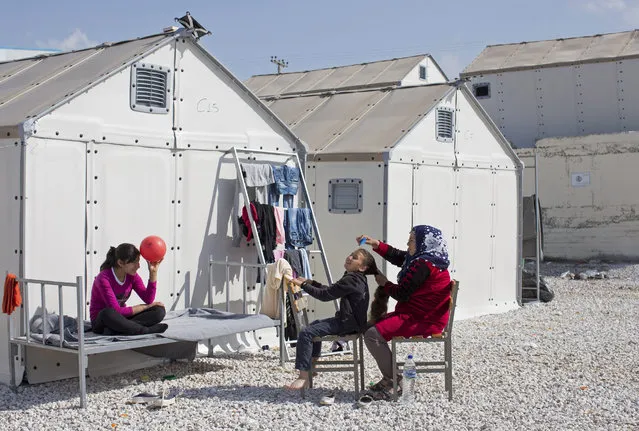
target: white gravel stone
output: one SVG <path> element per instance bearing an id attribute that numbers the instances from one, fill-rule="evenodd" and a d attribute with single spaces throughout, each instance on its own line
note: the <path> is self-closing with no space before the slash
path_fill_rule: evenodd
<path id="1" fill-rule="evenodd" d="M 291 363 L 280 369 L 276 351 L 223 355 L 108 377 L 88 378 L 89 406 L 85 411 L 79 409 L 77 379 L 20 387 L 16 393 L 0 385 L 0 419 L 4 430 L 201 430 L 205 429 L 286 430 L 499 430 L 639 430 L 639 265 L 593 262 L 588 264 L 542 263 L 542 273 L 557 296 L 551 303 L 525 306 L 516 311 L 456 322 L 454 330 L 454 400 L 447 401 L 442 375 L 420 375 L 416 388 L 416 403 L 412 406 L 379 401 L 364 409 L 357 408 L 350 374 L 334 373 L 320 375 L 304 400 L 299 393 L 280 389 L 296 376 Z M 161 376 L 174 373 L 178 379 L 165 382 L 166 388 L 182 392 L 174 405 L 160 410 L 151 410 L 143 405 L 126 405 L 125 400 L 140 392 L 158 392 L 162 389 Z M 610 279 L 575 280 L 559 278 L 563 272 L 581 273 L 588 270 L 606 271 Z M 366 353 L 366 382 L 378 380 L 380 376 L 372 358 Z M 335 405 L 319 406 L 320 397 L 337 388 Z M 416 358 L 432 357 L 434 346 L 416 346 Z M 472 281 L 461 282 L 461 289 L 472 289 Z M 142 374 L 150 376 L 150 382 L 139 383 Z"/>

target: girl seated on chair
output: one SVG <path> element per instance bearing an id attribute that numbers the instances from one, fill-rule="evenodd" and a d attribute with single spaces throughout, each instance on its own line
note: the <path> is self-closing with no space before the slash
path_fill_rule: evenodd
<path id="1" fill-rule="evenodd" d="M 164 305 L 160 302 L 153 302 L 156 294 L 157 273 L 160 262 L 148 262 L 149 280 L 146 287 L 137 272 L 140 266 L 140 251 L 132 244 L 123 243 L 116 248 L 111 246 L 104 261 L 100 268 L 100 272 L 96 277 L 92 287 L 90 305 L 90 317 L 94 333 L 108 335 L 136 335 L 152 333 L 162 333 L 167 329 L 167 325 L 160 323 L 165 315 Z M 129 298 L 133 289 L 146 304 L 126 306 L 126 302 Z"/>
<path id="2" fill-rule="evenodd" d="M 410 232 L 406 251 L 397 249 L 383 242 L 364 235 L 355 238 L 359 243 L 362 239 L 387 261 L 402 268 L 397 277 L 397 284 L 390 282 L 382 273 L 375 276 L 378 286 L 372 308 L 373 325 L 365 332 L 364 340 L 368 349 L 376 361 L 384 378 L 370 388 L 376 399 L 389 398 L 389 391 L 392 387 L 392 355 L 388 343 L 393 337 L 429 336 L 443 331 L 448 321 L 450 294 L 450 275 L 448 271 L 449 262 L 446 242 L 443 238 L 440 230 L 429 225 L 417 225 Z M 398 301 L 392 313 L 385 313 L 386 304 L 379 304 L 388 300 L 389 296 Z"/>
<path id="3" fill-rule="evenodd" d="M 367 251 L 363 249 L 358 249 L 346 257 L 344 265 L 346 271 L 341 279 L 329 286 L 325 286 L 314 280 L 309 280 L 299 277 L 291 281 L 299 286 L 311 296 L 321 301 L 328 301 L 340 299 L 340 306 L 334 317 L 315 321 L 300 331 L 297 338 L 296 351 L 296 368 L 299 372 L 299 377 L 288 385 L 286 389 L 301 389 L 309 386 L 309 374 L 311 367 L 311 362 L 320 356 L 321 348 L 321 342 L 313 342 L 312 338 L 330 335 L 344 335 L 362 332 L 366 329 L 366 319 L 369 302 L 369 290 L 366 275 L 378 273 L 374 257 Z"/>

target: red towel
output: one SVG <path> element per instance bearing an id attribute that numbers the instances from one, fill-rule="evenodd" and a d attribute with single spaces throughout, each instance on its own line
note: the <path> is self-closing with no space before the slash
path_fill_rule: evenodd
<path id="1" fill-rule="evenodd" d="M 22 304 L 22 300 L 20 292 L 19 285 L 16 279 L 16 275 L 12 274 L 7 274 L 4 285 L 4 291 L 3 296 L 2 309 L 3 313 L 7 314 L 11 314 L 14 310 Z"/>

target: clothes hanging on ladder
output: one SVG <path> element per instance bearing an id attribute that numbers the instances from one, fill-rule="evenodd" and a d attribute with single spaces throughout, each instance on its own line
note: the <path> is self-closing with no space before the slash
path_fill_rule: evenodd
<path id="1" fill-rule="evenodd" d="M 284 222 L 285 212 L 283 208 L 275 206 L 273 206 L 275 220 L 276 230 L 276 244 L 280 245 L 284 245 L 286 241 L 286 236 L 284 226 Z"/>
<path id="2" fill-rule="evenodd" d="M 286 248 L 305 247 L 311 245 L 313 241 L 312 231 L 311 212 L 309 208 L 288 208 L 285 216 Z"/>
<path id="3" fill-rule="evenodd" d="M 306 249 L 299 249 L 300 253 L 304 272 L 304 278 L 312 279 L 313 277 L 312 271 L 310 265 L 309 257 L 308 252 Z"/>
<path id="4" fill-rule="evenodd" d="M 284 257 L 289 263 L 296 275 L 300 277 L 304 276 L 304 271 L 300 254 L 300 251 L 295 249 L 289 249 L 285 251 Z"/>
<path id="5" fill-rule="evenodd" d="M 274 211 L 271 205 L 256 202 L 254 203 L 256 210 L 258 219 L 260 220 L 258 228 L 259 239 L 262 245 L 265 261 L 267 263 L 274 262 L 274 258 L 273 251 L 276 247 L 276 231 Z"/>
<path id="6" fill-rule="evenodd" d="M 274 319 L 279 319 L 280 315 L 279 299 L 281 296 L 281 291 L 279 290 L 282 284 L 282 279 L 287 276 L 289 277 L 293 277 L 291 266 L 287 260 L 283 259 L 280 259 L 273 263 L 266 265 L 266 282 L 265 287 L 262 291 L 261 314 L 265 314 Z"/>
<path id="7" fill-rule="evenodd" d="M 298 185 L 300 181 L 300 172 L 299 168 L 286 165 L 271 165 L 272 168 L 274 183 L 270 188 L 270 192 L 276 202 L 280 201 L 278 196 L 283 195 L 283 204 L 284 208 L 292 208 L 294 204 L 294 197 L 297 193 Z"/>
<path id="8" fill-rule="evenodd" d="M 269 187 L 274 184 L 274 180 L 271 166 L 268 164 L 241 163 L 241 173 L 247 192 L 250 201 L 256 201 L 262 203 L 269 203 Z M 240 247 L 243 230 L 242 210 L 246 204 L 242 189 L 242 181 L 238 176 L 235 186 L 233 209 L 231 213 L 232 233 L 232 245 L 236 247 Z"/>

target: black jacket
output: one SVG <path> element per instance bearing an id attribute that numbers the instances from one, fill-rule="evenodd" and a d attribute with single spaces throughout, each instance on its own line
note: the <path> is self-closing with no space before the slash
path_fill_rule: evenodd
<path id="1" fill-rule="evenodd" d="M 340 305 L 338 310 L 335 315 L 342 325 L 342 329 L 341 333 L 336 335 L 344 335 L 356 332 L 362 332 L 366 329 L 367 317 L 370 296 L 366 276 L 358 272 L 345 272 L 342 278 L 330 286 L 325 286 L 314 280 L 307 280 L 301 286 L 303 290 L 316 299 L 326 302 L 331 300 L 340 299 Z"/>

